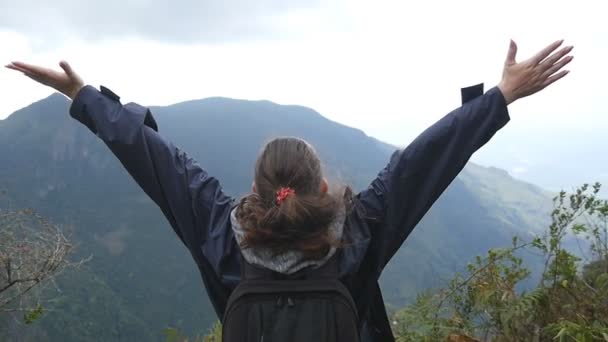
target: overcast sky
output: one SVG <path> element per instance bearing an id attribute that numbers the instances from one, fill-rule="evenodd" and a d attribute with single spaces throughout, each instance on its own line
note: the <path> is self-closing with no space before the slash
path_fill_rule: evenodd
<path id="1" fill-rule="evenodd" d="M 405 145 L 425 128 L 459 104 L 459 88 L 481 82 L 490 87 L 498 83 L 509 39 L 513 38 L 520 46 L 519 59 L 524 59 L 557 38 L 575 46 L 570 75 L 543 93 L 510 106 L 512 121 L 474 160 L 483 164 L 502 167 L 517 176 L 551 188 L 569 186 L 562 178 L 551 181 L 542 176 L 548 167 L 559 168 L 564 159 L 572 160 L 589 148 L 607 143 L 608 106 L 606 102 L 608 71 L 608 27 L 602 1 L 504 1 L 430 0 L 426 1 L 298 0 L 211 0 L 183 1 L 124 0 L 86 1 L 0 0 L 0 61 L 20 60 L 54 66 L 61 59 L 67 59 L 89 84 L 107 86 L 127 100 L 149 105 L 164 105 L 191 99 L 219 96 L 247 99 L 265 99 L 284 104 L 299 104 L 313 108 L 333 120 L 362 129 L 368 134 L 395 145 Z M 0 70 L 0 119 L 18 109 L 52 92 L 9 70 Z M 608 180 L 608 162 L 602 156 L 587 159 L 589 177 Z"/>

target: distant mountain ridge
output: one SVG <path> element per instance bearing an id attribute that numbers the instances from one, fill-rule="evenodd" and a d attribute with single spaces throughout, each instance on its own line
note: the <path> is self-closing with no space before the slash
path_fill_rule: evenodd
<path id="1" fill-rule="evenodd" d="M 187 333 L 204 332 L 216 318 L 207 299 L 195 265 L 156 207 L 135 184 L 103 144 L 89 131 L 67 115 L 69 101 L 61 95 L 55 94 L 14 113 L 0 122 L 0 187 L 7 190 L 14 206 L 32 207 L 56 221 L 73 227 L 80 254 L 94 256 L 87 269 L 78 274 L 66 276 L 61 283 L 62 292 L 55 312 L 44 317 L 37 328 L 51 341 L 109 341 L 162 340 L 161 330 L 167 326 L 174 326 Z M 151 108 L 159 125 L 159 132 L 198 160 L 201 165 L 220 180 L 229 194 L 239 196 L 249 191 L 255 158 L 265 142 L 276 136 L 299 136 L 312 143 L 318 151 L 330 179 L 334 182 L 350 184 L 356 189 L 363 189 L 385 165 L 394 147 L 367 136 L 364 132 L 329 120 L 310 108 L 299 106 L 283 106 L 267 101 L 245 101 L 217 97 Z M 425 217 L 385 270 L 381 279 L 385 300 L 394 306 L 400 306 L 424 288 L 441 284 L 475 255 L 483 253 L 489 248 L 509 244 L 512 234 L 527 235 L 544 227 L 551 205 L 551 195 L 535 186 L 516 180 L 501 170 L 469 164 Z"/>

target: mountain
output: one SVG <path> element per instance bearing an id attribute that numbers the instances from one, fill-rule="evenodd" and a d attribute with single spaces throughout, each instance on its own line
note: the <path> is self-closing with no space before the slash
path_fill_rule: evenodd
<path id="1" fill-rule="evenodd" d="M 496 143 L 483 149 L 474 159 L 485 165 L 491 165 L 503 168 L 513 173 L 517 177 L 554 191 L 564 190 L 572 191 L 582 184 L 598 182 L 602 184 L 608 184 L 608 163 L 604 157 L 604 150 L 608 139 L 600 127 L 606 127 L 600 123 L 592 125 L 575 120 L 570 127 L 559 127 L 555 129 L 549 126 L 546 130 L 538 133 L 538 127 L 525 127 L 521 122 L 515 130 L 511 127 L 498 137 Z M 604 186 L 599 194 L 604 198 L 608 198 L 608 189 Z"/>
<path id="2" fill-rule="evenodd" d="M 32 327 L 24 327 L 4 320 L 5 338 L 16 340 L 83 341 L 137 341 L 162 340 L 161 330 L 171 325 L 189 334 L 204 332 L 216 318 L 207 298 L 195 265 L 156 207 L 135 184 L 103 144 L 85 128 L 68 116 L 68 102 L 63 96 L 56 94 L 18 111 L 0 122 L 0 189 L 5 189 L 11 198 L 10 207 L 31 207 L 70 230 L 78 246 L 76 257 L 93 256 L 92 260 L 81 270 L 65 274 L 57 284 L 61 290 L 51 311 Z M 311 142 L 318 151 L 331 181 L 363 189 L 386 163 L 394 147 L 367 136 L 364 132 L 330 121 L 308 107 L 279 105 L 266 101 L 246 101 L 223 98 L 208 98 L 169 106 L 152 108 L 161 134 L 192 155 L 213 175 L 219 177 L 229 195 L 240 196 L 250 189 L 254 160 L 264 143 L 275 136 L 299 136 Z M 513 234 L 527 236 L 545 226 L 551 205 L 550 194 L 530 184 L 518 181 L 502 170 L 469 164 L 428 213 L 385 270 L 381 279 L 385 300 L 393 307 L 402 306 L 424 288 L 440 285 L 456 271 L 461 270 L 474 255 L 485 253 L 488 248 L 509 244 Z M 0 316 L 0 341 L 2 337 L 2 316 Z"/>

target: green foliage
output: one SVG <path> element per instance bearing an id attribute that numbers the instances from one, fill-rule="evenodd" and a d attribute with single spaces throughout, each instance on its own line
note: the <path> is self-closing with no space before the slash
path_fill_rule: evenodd
<path id="1" fill-rule="evenodd" d="M 197 336 L 195 337 L 190 339 L 181 334 L 176 328 L 167 328 L 162 332 L 165 334 L 166 338 L 166 342 L 208 342 L 202 338 L 203 337 Z"/>
<path id="2" fill-rule="evenodd" d="M 213 326 L 210 330 L 210 332 L 203 338 L 203 342 L 221 342 L 222 340 L 222 326 L 220 322 L 218 320 Z"/>
<path id="3" fill-rule="evenodd" d="M 217 321 L 205 336 L 197 336 L 191 339 L 181 334 L 177 329 L 173 328 L 167 328 L 163 331 L 166 337 L 166 342 L 222 342 L 222 327 L 221 322 Z"/>
<path id="4" fill-rule="evenodd" d="M 583 266 L 583 272 L 582 276 L 585 281 L 592 286 L 598 288 L 604 288 L 608 286 L 608 258 L 603 260 L 597 260 L 587 264 Z"/>
<path id="5" fill-rule="evenodd" d="M 453 323 L 444 318 L 444 312 L 438 312 L 443 308 L 438 306 L 439 296 L 429 291 L 425 291 L 417 296 L 415 302 L 410 306 L 397 312 L 393 317 L 392 324 L 394 333 L 395 333 L 397 342 L 424 341 L 434 341 L 439 337 L 453 330 Z M 429 322 L 435 322 L 435 324 L 429 324 Z"/>
<path id="6" fill-rule="evenodd" d="M 30 310 L 25 313 L 23 318 L 25 323 L 27 324 L 31 324 L 35 321 L 41 317 L 44 312 L 44 311 L 43 307 L 39 304 L 34 309 Z"/>
<path id="7" fill-rule="evenodd" d="M 164 329 L 163 332 L 165 334 L 167 342 L 179 342 L 182 337 L 182 336 L 177 329 L 169 327 L 169 328 Z"/>
<path id="8" fill-rule="evenodd" d="M 579 324 L 565 320 L 563 320 L 557 323 L 551 324 L 546 328 L 552 335 L 555 334 L 554 340 L 561 342 L 568 342 L 572 341 L 579 342 L 586 342 L 603 341 L 608 342 L 608 327 L 607 327 L 596 322 L 590 325 L 586 324 Z"/>
<path id="9" fill-rule="evenodd" d="M 419 296 L 415 303 L 393 315 L 393 327 L 399 341 L 439 341 L 443 340 L 466 341 L 477 341 L 470 336 L 485 341 L 608 341 L 608 265 L 607 202 L 596 197 L 601 185 L 596 184 L 591 187 L 584 185 L 569 195 L 562 191 L 554 200 L 555 207 L 551 215 L 551 223 L 544 235 L 533 238 L 529 243 L 521 243 L 518 238 L 513 238 L 510 248 L 490 249 L 484 257 L 478 256 L 473 263 L 469 264 L 465 275 L 457 274 L 445 289 Z M 531 274 L 516 253 L 520 249 L 541 252 L 545 259 L 545 266 L 539 286 L 529 292 L 518 293 L 517 286 Z M 590 241 L 589 248 L 593 259 L 584 265 L 580 264 L 581 259 L 565 248 L 563 241 L 568 234 L 583 235 Z"/>

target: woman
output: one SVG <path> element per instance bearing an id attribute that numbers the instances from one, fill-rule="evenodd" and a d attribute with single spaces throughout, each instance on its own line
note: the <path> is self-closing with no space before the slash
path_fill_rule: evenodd
<path id="1" fill-rule="evenodd" d="M 571 46 L 558 49 L 564 41 L 557 41 L 523 62 L 515 62 L 517 46 L 511 41 L 500 84 L 483 94 L 466 95 L 468 101 L 426 130 L 405 149 L 395 152 L 388 164 L 366 190 L 354 196 L 328 193 L 328 185 L 321 172 L 320 162 L 313 148 L 304 141 L 293 138 L 275 139 L 266 146 L 257 161 L 252 193 L 238 202 L 224 194 L 217 179 L 210 176 L 192 159 L 158 134 L 156 123 L 149 110 L 136 104 L 122 105 L 116 95 L 103 86 L 100 92 L 84 83 L 66 62 L 60 62 L 63 73 L 17 61 L 6 66 L 61 92 L 73 100 L 69 113 L 102 139 L 142 188 L 160 208 L 197 263 L 209 296 L 218 315 L 222 317 L 229 295 L 240 280 L 241 254 L 249 263 L 285 274 L 292 274 L 305 267 L 320 267 L 334 254 L 338 259 L 339 278 L 354 298 L 359 313 L 362 341 L 393 341 L 378 282 L 382 270 L 429 208 L 461 170 L 474 152 L 482 146 L 509 121 L 507 106 L 518 99 L 538 92 L 568 74 L 563 68 L 571 61 Z"/>

